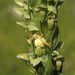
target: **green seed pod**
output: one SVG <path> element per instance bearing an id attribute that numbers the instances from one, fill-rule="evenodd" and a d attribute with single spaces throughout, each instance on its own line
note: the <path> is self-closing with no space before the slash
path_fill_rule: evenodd
<path id="1" fill-rule="evenodd" d="M 45 15 L 45 11 L 41 11 L 39 12 L 40 14 L 40 21 L 42 22 L 44 19 Z"/>
<path id="2" fill-rule="evenodd" d="M 53 29 L 54 24 L 54 20 L 52 19 L 48 19 L 47 24 L 48 22 L 48 29 L 51 30 Z"/>
<path id="3" fill-rule="evenodd" d="M 58 60 L 57 62 L 56 60 L 56 70 L 59 71 L 62 65 L 62 62 Z"/>

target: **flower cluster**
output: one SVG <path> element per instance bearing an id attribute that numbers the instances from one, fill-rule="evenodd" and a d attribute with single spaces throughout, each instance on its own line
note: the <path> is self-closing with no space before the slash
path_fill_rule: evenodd
<path id="1" fill-rule="evenodd" d="M 64 57 L 60 54 L 59 50 L 62 48 L 63 42 L 58 42 L 59 29 L 58 26 L 58 9 L 64 1 L 62 0 L 15 0 L 16 3 L 20 6 L 22 7 L 18 8 L 14 8 L 14 11 L 20 15 L 22 15 L 23 19 L 23 22 L 15 22 L 18 24 L 23 27 L 24 27 L 26 34 L 27 32 L 28 38 L 27 36 L 27 41 L 29 44 L 29 53 L 26 53 L 18 54 L 17 57 L 23 59 L 26 63 L 26 64 L 31 72 L 36 74 L 37 75 L 60 75 L 62 72 L 62 68 L 64 60 Z"/>

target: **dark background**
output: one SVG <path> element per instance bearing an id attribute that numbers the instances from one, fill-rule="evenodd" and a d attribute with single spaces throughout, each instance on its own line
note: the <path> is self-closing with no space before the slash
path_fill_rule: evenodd
<path id="1" fill-rule="evenodd" d="M 27 52 L 28 52 L 28 45 L 25 39 L 26 39 L 26 35 L 23 28 L 19 26 L 14 22 L 19 21 L 21 21 L 21 19 L 17 14 L 13 12 L 13 7 L 17 6 L 16 5 L 14 1 L 15 0 L 0 0 L 0 75 L 29 75 L 30 73 L 25 65 L 24 61 L 21 60 L 16 58 L 16 55 L 20 53 Z M 63 70 L 63 75 L 75 75 L 75 0 L 65 0 L 65 1 L 61 7 L 60 9 L 59 7 L 59 15 L 58 13 L 59 19 L 59 26 L 60 32 L 59 39 L 60 41 L 64 41 L 64 45 L 62 49 L 60 50 L 62 54 L 63 55 L 65 56 L 65 60 Z"/>

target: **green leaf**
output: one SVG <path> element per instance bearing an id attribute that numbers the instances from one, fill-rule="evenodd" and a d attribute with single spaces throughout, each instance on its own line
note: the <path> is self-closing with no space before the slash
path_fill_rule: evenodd
<path id="1" fill-rule="evenodd" d="M 47 8 L 46 5 L 42 4 L 36 8 L 39 8 L 41 10 L 42 9 L 46 9 Z"/>
<path id="2" fill-rule="evenodd" d="M 46 54 L 46 53 L 45 49 L 43 49 L 39 48 L 35 50 L 35 54 L 39 56 L 42 56 Z"/>
<path id="3" fill-rule="evenodd" d="M 54 28 L 54 29 L 49 31 L 47 35 L 47 42 L 49 42 L 49 44 L 52 40 L 54 34 L 56 30 L 56 28 Z"/>
<path id="4" fill-rule="evenodd" d="M 34 60 L 32 57 L 29 57 L 30 63 L 33 64 Z"/>
<path id="5" fill-rule="evenodd" d="M 24 3 L 24 9 L 27 10 L 28 10 L 28 5 Z"/>
<path id="6" fill-rule="evenodd" d="M 29 31 L 39 31 L 39 30 L 35 25 L 35 23 L 31 22 L 29 26 L 28 24 Z"/>
<path id="7" fill-rule="evenodd" d="M 29 58 L 28 53 L 21 53 L 23 54 L 18 54 L 17 57 L 18 58 L 22 59 L 26 61 L 30 59 Z"/>
<path id="8" fill-rule="evenodd" d="M 55 48 L 55 50 L 58 50 L 62 48 L 64 44 L 64 42 L 58 42 Z"/>
<path id="9" fill-rule="evenodd" d="M 42 58 L 42 63 L 46 72 L 46 75 L 54 75 L 53 72 L 53 65 L 50 57 L 47 53 L 47 55 L 44 55 Z"/>
<path id="10" fill-rule="evenodd" d="M 25 3 L 21 0 L 15 0 L 15 4 L 16 3 L 21 6 L 25 5 L 23 4 Z"/>
<path id="11" fill-rule="evenodd" d="M 33 66 L 35 66 L 39 64 L 41 62 L 42 58 L 40 57 L 39 57 L 35 59 L 33 63 Z"/>
<path id="12" fill-rule="evenodd" d="M 55 31 L 52 37 L 53 46 L 53 50 L 55 48 L 58 42 L 58 41 L 59 29 L 57 25 L 55 28 Z"/>
<path id="13" fill-rule="evenodd" d="M 34 11 L 38 11 L 40 10 L 36 7 L 35 9 L 34 7 Z"/>
<path id="14" fill-rule="evenodd" d="M 31 65 L 29 61 L 25 62 L 26 66 L 29 70 L 30 72 L 34 73 L 35 71 L 34 67 Z"/>
<path id="15" fill-rule="evenodd" d="M 30 15 L 24 11 L 23 14 L 25 19 L 30 19 Z"/>
<path id="16" fill-rule="evenodd" d="M 25 3 L 28 3 L 28 0 L 24 0 Z"/>
<path id="17" fill-rule="evenodd" d="M 59 0 L 58 5 L 56 6 L 61 6 L 64 1 L 65 0 Z M 57 1 L 58 0 L 54 0 L 55 4 Z"/>
<path id="18" fill-rule="evenodd" d="M 59 0 L 59 2 L 64 2 L 64 0 Z M 54 0 L 55 3 L 57 0 Z"/>
<path id="19" fill-rule="evenodd" d="M 23 14 L 23 9 L 21 8 L 16 8 L 12 9 L 18 14 L 21 15 Z"/>
<path id="20" fill-rule="evenodd" d="M 57 60 L 63 61 L 62 62 L 66 59 L 61 55 L 59 55 L 54 58 L 55 62 Z"/>
<path id="21" fill-rule="evenodd" d="M 52 0 L 46 0 L 49 1 L 54 1 Z"/>
<path id="22" fill-rule="evenodd" d="M 37 75 L 47 75 L 43 67 L 40 66 L 37 71 Z"/>
<path id="23" fill-rule="evenodd" d="M 56 7 L 52 6 L 46 6 L 48 7 L 48 11 L 51 12 L 55 13 L 56 14 L 57 14 Z"/>
<path id="24" fill-rule="evenodd" d="M 51 54 L 53 55 L 51 56 L 55 56 L 59 55 L 59 52 L 56 50 L 54 50 Z"/>
<path id="25" fill-rule="evenodd" d="M 26 24 L 24 23 L 26 22 L 16 22 L 17 24 L 25 28 L 27 28 Z"/>

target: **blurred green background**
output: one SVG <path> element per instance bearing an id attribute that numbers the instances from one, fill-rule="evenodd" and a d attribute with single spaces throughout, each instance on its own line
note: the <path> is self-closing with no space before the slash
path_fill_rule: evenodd
<path id="1" fill-rule="evenodd" d="M 20 53 L 27 52 L 28 52 L 28 45 L 25 39 L 26 39 L 26 35 L 23 28 L 19 26 L 14 22 L 19 21 L 21 21 L 21 18 L 20 17 L 16 15 L 17 14 L 13 12 L 13 7 L 17 6 L 16 5 L 14 2 L 14 0 L 0 0 L 0 75 L 29 75 L 30 73 L 25 65 L 24 61 L 21 60 L 16 58 L 16 55 Z M 59 24 L 60 32 L 59 39 L 60 41 L 64 41 L 64 47 L 60 50 L 65 57 L 65 60 L 63 70 L 63 75 L 75 75 L 75 50 L 74 52 L 75 48 L 75 0 L 65 0 L 64 4 L 59 9 L 59 15 L 58 13 L 59 19 Z"/>

